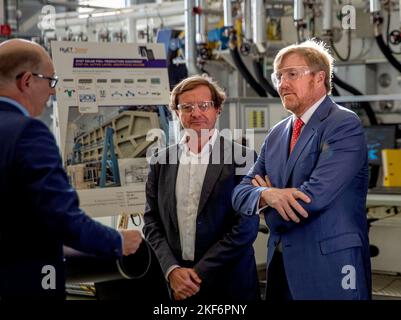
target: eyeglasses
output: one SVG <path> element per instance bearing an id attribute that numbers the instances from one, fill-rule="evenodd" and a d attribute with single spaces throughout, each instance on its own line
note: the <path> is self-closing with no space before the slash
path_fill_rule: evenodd
<path id="1" fill-rule="evenodd" d="M 210 109 L 208 108 L 214 107 L 214 102 L 212 101 L 201 101 L 203 102 L 193 103 L 188 103 L 178 104 L 177 106 L 178 110 L 179 110 L 184 113 L 192 113 L 195 108 L 197 105 L 201 112 L 205 112 Z"/>
<path id="2" fill-rule="evenodd" d="M 42 79 L 50 81 L 49 82 L 50 89 L 51 88 L 55 88 L 55 87 L 58 82 L 58 78 L 57 76 L 51 77 L 44 76 L 43 74 L 36 73 L 32 73 L 32 75 Z M 17 79 L 21 78 L 25 72 L 21 72 L 23 73 L 18 74 L 16 78 Z"/>
<path id="3" fill-rule="evenodd" d="M 49 84 L 50 88 L 55 88 L 56 85 L 58 81 L 58 77 L 56 76 L 52 77 L 48 77 L 41 74 L 35 73 L 31 73 L 35 76 L 42 79 L 49 80 Z"/>
<path id="4" fill-rule="evenodd" d="M 271 74 L 271 77 L 273 85 L 277 88 L 279 87 L 280 83 L 284 80 L 294 81 L 299 79 L 304 76 L 313 72 L 306 66 L 296 66 L 294 67 L 282 68 Z"/>

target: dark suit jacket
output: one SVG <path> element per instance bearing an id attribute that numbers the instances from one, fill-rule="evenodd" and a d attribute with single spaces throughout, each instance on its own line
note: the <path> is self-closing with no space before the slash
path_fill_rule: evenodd
<path id="1" fill-rule="evenodd" d="M 59 151 L 52 134 L 42 122 L 25 116 L 17 109 L 8 103 L 0 102 L 0 195 L 1 213 L 0 236 L 0 297 L 3 299 L 19 297 L 52 298 L 63 298 L 65 290 L 63 255 L 63 244 L 81 251 L 112 257 L 121 256 L 121 238 L 117 231 L 102 225 L 92 220 L 79 209 L 78 197 L 69 183 L 61 162 Z M 52 267 L 56 277 L 56 289 L 43 289 L 42 282 L 50 286 L 52 282 L 47 276 L 52 274 Z"/>
<path id="2" fill-rule="evenodd" d="M 193 267 L 202 280 L 201 289 L 197 295 L 202 299 L 237 300 L 250 300 L 259 298 L 259 291 L 254 253 L 252 245 L 257 235 L 259 222 L 259 217 L 249 217 L 236 213 L 231 206 L 231 193 L 242 177 L 234 172 L 242 165 L 235 163 L 236 156 L 247 149 L 248 155 L 248 163 L 253 164 L 256 156 L 254 152 L 219 136 L 212 152 L 211 159 L 216 150 L 220 150 L 220 158 L 217 164 L 210 163 L 207 169 L 199 203 L 196 225 L 195 256 L 194 263 L 182 262 L 182 256 L 176 209 L 176 197 L 175 190 L 180 149 L 175 145 L 159 152 L 153 160 L 159 159 L 165 159 L 167 163 L 163 164 L 157 163 L 151 164 L 146 189 L 147 202 L 144 219 L 145 223 L 143 230 L 147 239 L 154 249 L 158 258 L 164 273 L 174 264 L 188 267 Z M 225 165 L 223 159 L 225 155 Z"/>
<path id="3" fill-rule="evenodd" d="M 271 129 L 267 136 L 258 159 L 253 169 L 233 192 L 233 206 L 241 213 L 247 215 L 255 213 L 261 190 L 252 186 L 251 179 L 257 174 L 263 177 L 268 175 L 274 187 L 283 188 L 296 187 L 311 198 L 311 203 L 299 202 L 309 214 L 308 218 L 302 219 L 301 223 L 287 222 L 272 208 L 265 209 L 265 219 L 270 230 L 267 263 L 271 261 L 276 246 L 280 240 L 283 248 L 283 259 L 289 288 L 294 299 L 371 299 L 371 271 L 366 212 L 366 199 L 368 184 L 368 170 L 366 142 L 361 121 L 355 113 L 334 103 L 330 98 L 326 97 L 313 114 L 300 136 L 290 156 L 288 151 L 292 130 L 292 117 L 288 117 Z"/>

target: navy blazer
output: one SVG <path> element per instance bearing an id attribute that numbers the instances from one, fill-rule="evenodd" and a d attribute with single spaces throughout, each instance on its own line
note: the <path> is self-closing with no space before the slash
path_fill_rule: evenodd
<path id="1" fill-rule="evenodd" d="M 243 216 L 234 211 L 231 204 L 231 195 L 234 188 L 240 181 L 245 173 L 236 176 L 236 170 L 243 165 L 236 163 L 234 154 L 245 152 L 245 148 L 228 140 L 218 137 L 212 151 L 211 160 L 215 151 L 220 147 L 220 160 L 209 163 L 204 180 L 199 203 L 196 222 L 195 257 L 193 263 L 182 262 L 182 251 L 180 241 L 176 208 L 176 196 L 175 192 L 180 153 L 180 149 L 175 145 L 161 151 L 152 160 L 146 186 L 146 197 L 147 201 L 144 218 L 145 224 L 143 230 L 146 238 L 154 249 L 165 275 L 171 265 L 180 265 L 184 267 L 193 267 L 202 280 L 201 289 L 196 296 L 202 300 L 255 300 L 260 298 L 253 244 L 258 232 L 259 216 Z M 256 158 L 256 153 L 247 149 L 248 155 L 248 163 L 253 164 Z M 157 163 L 156 159 L 166 159 L 166 164 Z"/>
<path id="2" fill-rule="evenodd" d="M 283 249 L 283 258 L 290 291 L 294 299 L 369 299 L 371 295 L 371 271 L 366 212 L 366 200 L 368 184 L 368 174 L 367 151 L 364 133 L 360 120 L 355 113 L 334 103 L 330 98 L 326 97 L 314 113 L 302 132 L 290 156 L 289 145 L 292 129 L 292 116 L 283 120 L 269 131 L 256 164 L 235 190 L 233 194 L 233 207 L 245 215 L 254 215 L 262 188 L 252 186 L 251 179 L 257 174 L 263 177 L 268 175 L 274 187 L 281 188 L 296 187 L 311 198 L 311 203 L 299 202 L 309 214 L 308 218 L 302 219 L 301 223 L 287 222 L 272 208 L 265 209 L 265 219 L 270 231 L 267 264 L 271 261 L 276 246 L 281 241 Z"/>
<path id="3" fill-rule="evenodd" d="M 0 198 L 1 208 L 0 241 L 0 299 L 21 297 L 38 298 L 65 298 L 65 280 L 63 258 L 63 244 L 81 251 L 109 257 L 121 257 L 121 237 L 117 231 L 94 221 L 80 210 L 77 194 L 69 183 L 53 136 L 49 130 L 41 121 L 25 116 L 15 107 L 5 102 L 0 102 Z M 56 280 L 54 289 L 49 276 L 55 270 Z"/>

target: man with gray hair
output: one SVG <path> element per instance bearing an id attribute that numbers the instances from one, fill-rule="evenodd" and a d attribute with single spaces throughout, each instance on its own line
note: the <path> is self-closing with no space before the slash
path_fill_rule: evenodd
<path id="1" fill-rule="evenodd" d="M 323 44 L 310 40 L 303 43 L 289 46 L 281 50 L 275 58 L 272 79 L 278 91 L 284 107 L 293 114 L 277 124 L 269 131 L 256 164 L 233 193 L 233 208 L 246 215 L 251 215 L 264 211 L 265 219 L 270 231 L 268 246 L 266 299 L 271 300 L 310 299 L 371 299 L 371 281 L 370 256 L 365 205 L 368 185 L 368 170 L 366 142 L 361 121 L 355 113 L 336 104 L 330 98 L 333 59 Z"/>
<path id="2" fill-rule="evenodd" d="M 63 299 L 65 295 L 65 281 L 63 255 L 63 244 L 83 252 L 111 258 L 116 258 L 136 252 L 142 240 L 140 232 L 133 230 L 123 230 L 119 232 L 94 221 L 79 209 L 79 201 L 76 193 L 69 183 L 53 136 L 47 127 L 40 121 L 33 118 L 41 114 L 49 97 L 55 94 L 57 79 L 52 61 L 44 49 L 36 43 L 20 39 L 14 39 L 0 43 L 0 201 L 1 205 L 0 244 L 0 300 L 18 298 L 53 299 Z M 47 281 L 49 275 L 56 277 L 51 281 Z"/>

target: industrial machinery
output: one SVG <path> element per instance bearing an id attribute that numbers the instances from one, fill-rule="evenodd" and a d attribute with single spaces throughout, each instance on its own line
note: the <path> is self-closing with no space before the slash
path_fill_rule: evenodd
<path id="1" fill-rule="evenodd" d="M 398 247 L 401 231 L 398 215 L 401 209 L 400 187 L 385 187 L 385 167 L 390 161 L 381 159 L 383 150 L 401 148 L 401 31 L 401 1 L 389 0 L 194 0 L 178 0 L 139 4 L 117 9 L 95 8 L 85 12 L 76 8 L 54 6 L 54 24 L 40 24 L 40 42 L 48 47 L 51 40 L 148 43 L 156 41 L 165 45 L 171 87 L 185 76 L 198 73 L 208 73 L 225 89 L 228 97 L 218 123 L 219 129 L 253 129 L 250 146 L 259 151 L 268 130 L 288 114 L 282 107 L 276 90 L 270 81 L 274 56 L 284 46 L 310 38 L 316 38 L 325 42 L 336 59 L 333 80 L 332 96 L 336 102 L 356 112 L 365 126 L 369 152 L 370 174 L 370 189 L 367 201 L 367 215 L 369 219 L 372 250 L 372 266 L 375 273 L 374 294 L 378 296 L 401 297 L 401 288 L 386 293 L 387 283 L 399 283 L 401 252 Z M 159 113 L 159 118 L 164 119 L 159 125 L 154 117 L 144 118 L 132 111 L 125 111 L 91 127 L 72 138 L 68 160 L 68 170 L 75 173 L 75 186 L 85 188 L 98 185 L 102 166 L 100 162 L 104 146 L 105 129 L 111 126 L 114 130 L 113 139 L 116 158 L 141 156 L 149 145 L 142 140 L 145 130 L 161 126 L 167 134 L 165 119 L 175 115 L 167 115 L 165 105 Z M 26 24 L 25 17 L 16 20 L 9 2 L 6 8 L 0 8 L 1 37 L 5 38 L 22 32 Z M 266 254 L 257 240 L 257 258 L 262 266 Z M 141 55 L 152 60 L 152 53 L 142 49 Z M 132 125 L 136 121 L 147 122 L 146 128 L 138 124 Z M 40 12 L 39 21 L 46 17 L 46 12 Z M 48 113 L 43 120 L 51 122 Z"/>

